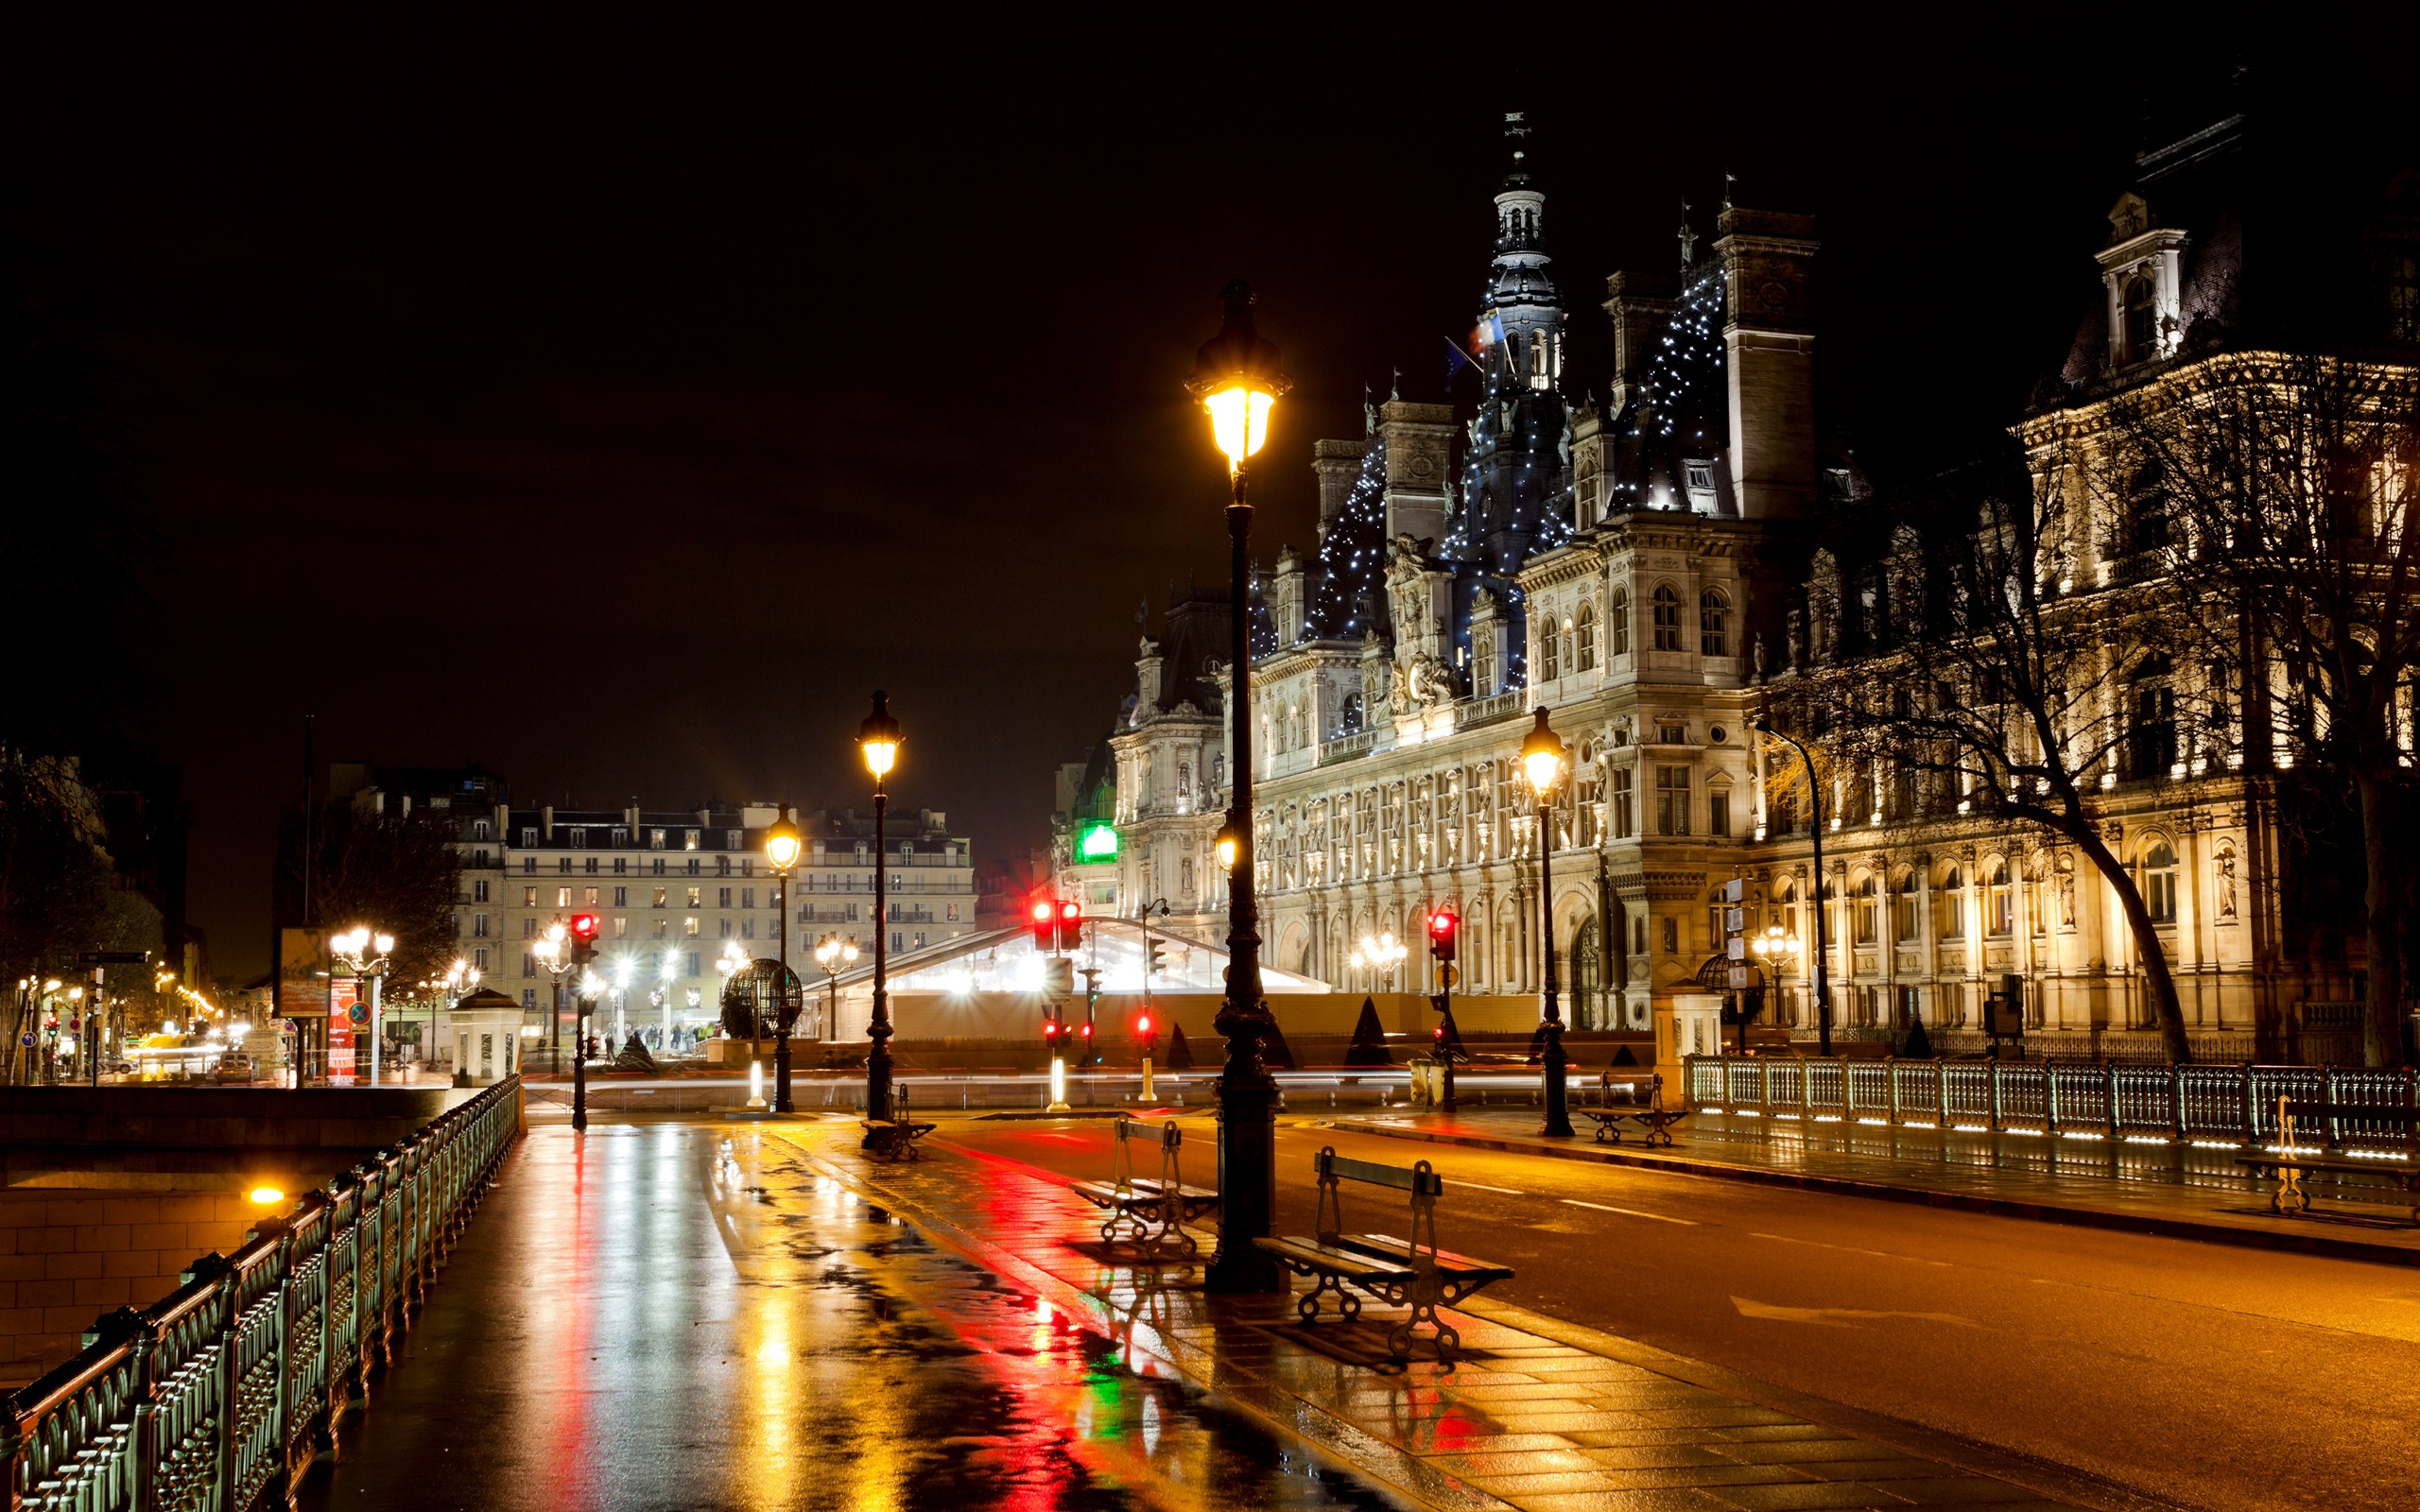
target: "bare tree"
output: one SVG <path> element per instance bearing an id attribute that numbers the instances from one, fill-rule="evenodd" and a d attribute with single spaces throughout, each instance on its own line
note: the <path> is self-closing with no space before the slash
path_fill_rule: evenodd
<path id="1" fill-rule="evenodd" d="M 313 832 L 309 881 L 312 898 L 310 917 L 333 932 L 360 922 L 395 936 L 392 976 L 406 984 L 441 973 L 456 951 L 455 912 L 459 898 L 459 860 L 450 825 L 441 811 L 402 816 L 372 812 L 343 802 L 326 804 Z M 300 918 L 302 824 L 298 814 L 288 819 L 282 836 L 279 876 L 282 918 Z"/>
<path id="2" fill-rule="evenodd" d="M 2191 698 L 2179 705 L 2171 640 L 2149 585 L 2076 581 L 2069 546 L 2079 526 L 2078 491 L 2063 455 L 2048 455 L 2029 469 L 2014 455 L 1945 475 L 1897 500 L 1889 553 L 1841 572 L 1819 558 L 1808 604 L 1818 670 L 1796 684 L 1806 728 L 1829 746 L 1844 821 L 1893 809 L 2021 823 L 2079 851 L 2104 878 L 2126 917 L 2168 1057 L 2183 1063 L 2191 1054 L 2165 947 L 2134 873 L 2110 844 L 2103 813 L 2111 787 L 2128 778 L 2168 775 L 2190 719 Z M 1947 522 L 1930 540 L 1907 521 Z M 2157 696 L 2148 709 L 2130 695 L 2136 687 Z"/>
<path id="3" fill-rule="evenodd" d="M 2409 879 L 2399 845 L 2413 771 L 2411 686 L 2420 667 L 2420 523 L 2412 491 L 2420 457 L 2420 372 L 2328 356 L 2253 353 L 2221 357 L 2110 405 L 2110 437 L 2086 475 L 2105 515 L 2152 539 L 2204 662 L 2246 668 L 2246 714 L 2266 713 L 2244 730 L 2247 759 L 2316 763 L 2346 779 L 2358 799 L 2365 858 L 2366 1060 L 2376 1067 L 2405 1063 L 2402 916 Z"/>

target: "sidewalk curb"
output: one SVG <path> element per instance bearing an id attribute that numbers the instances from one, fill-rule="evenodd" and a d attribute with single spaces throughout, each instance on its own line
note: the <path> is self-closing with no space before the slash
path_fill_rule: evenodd
<path id="1" fill-rule="evenodd" d="M 1328 1126 L 1358 1134 L 1667 1172 L 2144 1235 L 2345 1259 L 2406 1267 L 2420 1267 L 2420 1251 L 2321 1234 L 2288 1234 L 2145 1214 L 2141 1215 L 2024 1199 L 1955 1193 L 1681 1157 L 1650 1155 L 1594 1145 L 1564 1146 L 1508 1137 L 1385 1125 L 1360 1119 L 1322 1121 Z"/>

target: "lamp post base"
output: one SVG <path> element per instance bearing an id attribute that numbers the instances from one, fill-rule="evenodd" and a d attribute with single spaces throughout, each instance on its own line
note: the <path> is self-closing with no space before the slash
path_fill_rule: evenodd
<path id="1" fill-rule="evenodd" d="M 1545 1022 L 1546 1043 L 1543 1053 L 1545 1121 L 1540 1132 L 1545 1137 L 1569 1138 L 1575 1134 L 1567 1110 L 1567 1057 L 1562 1043 L 1563 1023 L 1558 1020 L 1549 1020 Z"/>
<path id="2" fill-rule="evenodd" d="M 1272 1232 L 1274 1184 L 1274 1116 L 1277 1090 L 1273 1080 L 1260 1064 L 1255 1042 L 1243 1047 L 1240 1056 L 1231 1044 L 1229 1063 L 1219 1081 L 1219 1168 L 1221 1204 L 1219 1245 L 1205 1271 L 1205 1288 L 1212 1293 L 1246 1294 L 1286 1291 L 1287 1279 L 1275 1261 L 1252 1244 L 1252 1238 Z"/>

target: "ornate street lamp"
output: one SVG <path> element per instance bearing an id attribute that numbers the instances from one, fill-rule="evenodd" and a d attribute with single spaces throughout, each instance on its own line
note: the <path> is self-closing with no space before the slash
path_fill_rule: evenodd
<path id="1" fill-rule="evenodd" d="M 856 960 L 860 953 L 854 940 L 845 940 L 837 934 L 829 934 L 820 940 L 814 953 L 819 963 L 826 973 L 829 1006 L 824 1023 L 819 1026 L 818 1040 L 822 1041 L 838 1039 L 837 994 L 837 978 L 839 971 Z"/>
<path id="2" fill-rule="evenodd" d="M 1374 937 L 1366 936 L 1355 948 L 1348 962 L 1355 971 L 1367 971 L 1377 983 L 1388 981 L 1408 956 L 1408 947 L 1393 936 L 1391 932 L 1384 932 Z"/>
<path id="3" fill-rule="evenodd" d="M 1802 951 L 1802 942 L 1796 934 L 1776 923 L 1749 937 L 1749 949 L 1761 959 L 1774 962 L 1776 979 L 1780 973 L 1780 961 L 1796 958 Z M 1741 1053 L 1745 1056 L 1747 1050 L 1746 1032 L 1747 1021 L 1743 1005 L 1739 1027 L 1739 1044 Z"/>
<path id="4" fill-rule="evenodd" d="M 1819 1054 L 1828 1057 L 1832 1053 L 1830 1038 L 1830 1008 L 1825 935 L 1825 875 L 1823 863 L 1822 837 L 1824 827 L 1821 787 L 1809 750 L 1798 740 L 1774 727 L 1768 716 L 1759 713 L 1749 721 L 1753 730 L 1780 738 L 1797 749 L 1807 772 L 1811 816 L 1812 859 L 1814 877 L 1812 906 L 1813 981 L 1819 1029 Z"/>
<path id="5" fill-rule="evenodd" d="M 789 805 L 783 803 L 775 823 L 766 830 L 764 839 L 765 853 L 778 882 L 777 955 L 781 970 L 777 980 L 778 1003 L 786 1005 L 788 971 L 786 945 L 786 884 L 803 850 L 803 838 L 797 826 L 791 821 Z M 784 1113 L 794 1111 L 791 1091 L 791 1058 L 788 1025 L 779 1022 L 782 1008 L 776 1007 L 776 1088 L 773 1110 Z"/>
<path id="6" fill-rule="evenodd" d="M 887 1045 L 893 1033 L 889 1018 L 887 996 L 887 942 L 886 822 L 888 797 L 884 782 L 893 767 L 903 739 L 900 725 L 888 711 L 886 692 L 875 690 L 870 716 L 860 724 L 857 738 L 866 765 L 873 777 L 875 829 L 874 952 L 867 1076 L 866 1110 L 869 1123 L 888 1118 L 890 1112 L 892 1060 Z M 871 1148 L 875 1137 L 870 1129 L 865 1143 Z"/>
<path id="7" fill-rule="evenodd" d="M 381 1070 L 380 1040 L 383 1028 L 381 983 L 391 969 L 391 954 L 395 941 L 389 934 L 375 934 L 367 926 L 356 926 L 351 931 L 334 936 L 331 940 L 332 954 L 350 975 L 368 981 L 371 1008 L 371 1074 L 369 1086 L 376 1087 Z"/>
<path id="8" fill-rule="evenodd" d="M 564 988 L 564 979 L 582 971 L 584 963 L 577 958 L 579 954 L 564 922 L 559 919 L 553 920 L 531 946 L 538 964 L 550 975 L 555 997 L 554 1011 L 560 1032 L 560 999 Z M 574 983 L 575 1094 L 572 1125 L 576 1131 L 586 1129 L 584 1089 L 585 1044 L 579 1042 L 584 1036 L 584 1016 L 579 1012 L 579 983 Z M 560 1041 L 557 1038 L 556 1071 L 560 1074 Z"/>
<path id="9" fill-rule="evenodd" d="M 1523 744 L 1521 759 L 1537 801 L 1537 842 L 1539 850 L 1543 972 L 1543 1005 L 1545 1122 L 1541 1133 L 1549 1137 L 1568 1137 L 1573 1134 L 1566 1105 L 1566 1057 L 1562 1044 L 1563 1028 L 1557 991 L 1550 864 L 1554 843 L 1551 796 L 1564 778 L 1567 748 L 1548 727 L 1548 709 L 1536 710 L 1536 724 Z"/>
<path id="10" fill-rule="evenodd" d="M 1209 1290 L 1231 1293 L 1275 1291 L 1286 1285 L 1278 1266 L 1252 1242 L 1270 1234 L 1273 1216 L 1275 1084 L 1260 1058 L 1259 1042 L 1274 1022 L 1260 993 L 1258 921 L 1253 882 L 1252 719 L 1249 580 L 1251 575 L 1248 464 L 1266 440 L 1270 414 L 1291 383 L 1278 369 L 1278 350 L 1255 332 L 1251 285 L 1238 279 L 1223 290 L 1224 317 L 1220 332 L 1201 347 L 1186 390 L 1210 412 L 1216 444 L 1229 460 L 1233 495 L 1225 512 L 1231 540 L 1231 683 L 1228 707 L 1230 809 L 1218 851 L 1229 874 L 1229 964 L 1224 1004 L 1213 1023 L 1227 1041 L 1219 1085 L 1219 1162 L 1221 1218 L 1218 1246 L 1205 1276 Z"/>

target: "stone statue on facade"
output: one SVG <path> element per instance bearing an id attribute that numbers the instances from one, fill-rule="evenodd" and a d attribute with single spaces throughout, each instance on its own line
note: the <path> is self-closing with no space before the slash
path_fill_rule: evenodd
<path id="1" fill-rule="evenodd" d="M 2217 917 L 2222 920 L 2234 920 L 2238 916 L 2236 855 L 2232 845 L 2222 845 L 2218 853 L 2216 896 Z"/>

